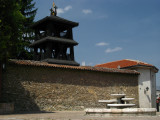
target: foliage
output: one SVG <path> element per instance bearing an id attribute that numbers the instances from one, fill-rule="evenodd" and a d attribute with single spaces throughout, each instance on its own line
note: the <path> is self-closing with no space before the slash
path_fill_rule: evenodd
<path id="1" fill-rule="evenodd" d="M 23 38 L 23 42 L 25 46 L 25 48 L 21 53 L 19 57 L 21 59 L 31 59 L 32 55 L 33 55 L 32 52 L 28 52 L 30 51 L 29 45 L 31 45 L 29 44 L 33 42 L 34 38 L 33 30 L 29 27 L 33 24 L 37 9 L 34 8 L 35 4 L 36 3 L 32 3 L 33 0 L 22 0 L 21 3 L 21 10 L 20 10 L 22 14 L 23 16 L 24 14 L 25 20 L 23 22 L 23 30 L 22 28 L 23 33 L 22 38 Z"/>
<path id="2" fill-rule="evenodd" d="M 5 61 L 9 58 L 16 58 L 20 50 L 21 51 L 23 49 L 22 34 L 23 20 L 24 22 L 25 18 L 21 13 L 20 11 L 21 7 L 19 3 L 20 3 L 20 0 L 0 0 L 0 61 Z"/>
<path id="3" fill-rule="evenodd" d="M 27 49 L 24 48 L 27 48 L 30 42 L 30 40 L 33 40 L 33 33 L 31 29 L 30 30 L 30 26 L 33 22 L 37 9 L 32 10 L 34 7 L 35 3 L 31 4 L 33 0 L 0 0 L 0 63 L 1 61 L 5 61 L 9 58 L 20 58 L 23 56 L 20 56 L 25 54 L 25 57 L 21 58 L 23 59 L 28 59 L 28 57 L 26 57 L 26 55 L 30 57 L 31 57 L 31 54 L 29 54 Z"/>

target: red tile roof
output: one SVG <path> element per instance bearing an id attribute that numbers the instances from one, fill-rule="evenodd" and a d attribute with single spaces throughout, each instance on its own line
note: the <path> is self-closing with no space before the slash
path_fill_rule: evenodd
<path id="1" fill-rule="evenodd" d="M 8 61 L 10 62 L 9 63 L 21 65 L 32 66 L 39 66 L 46 67 L 57 68 L 70 69 L 79 70 L 94 71 L 105 72 L 112 73 L 116 73 L 131 74 L 138 74 L 140 73 L 134 70 L 126 70 L 122 69 L 106 68 L 97 67 L 85 66 L 72 66 L 64 65 L 50 64 L 46 62 L 37 61 L 25 60 L 20 60 L 12 59 Z"/>
<path id="2" fill-rule="evenodd" d="M 111 68 L 125 68 L 137 66 L 141 66 L 152 67 L 156 69 L 157 71 L 158 69 L 156 67 L 150 64 L 140 61 L 136 60 L 124 59 L 125 60 L 120 60 L 106 63 L 102 64 L 99 64 L 94 67 L 98 67 Z"/>

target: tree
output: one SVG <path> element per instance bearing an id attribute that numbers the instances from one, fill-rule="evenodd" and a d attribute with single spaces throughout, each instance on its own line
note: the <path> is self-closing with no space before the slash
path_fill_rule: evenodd
<path id="1" fill-rule="evenodd" d="M 20 4 L 20 0 L 0 0 L 0 61 L 1 63 L 5 61 L 9 58 L 16 58 L 18 54 L 23 48 L 24 47 L 22 41 L 22 32 L 23 22 L 25 19 L 25 17 L 21 14 L 20 10 L 21 8 Z"/>
<path id="2" fill-rule="evenodd" d="M 25 20 L 23 22 L 23 36 L 22 34 L 23 39 L 23 43 L 25 47 L 25 48 L 21 53 L 20 58 L 23 59 L 31 59 L 32 53 L 28 51 L 30 51 L 29 45 L 33 42 L 34 38 L 34 34 L 32 33 L 34 33 L 32 29 L 29 27 L 33 24 L 34 20 L 37 10 L 34 6 L 35 6 L 35 1 L 33 4 L 32 1 L 34 0 L 22 0 L 21 3 L 21 12 L 23 16 L 24 14 Z"/>
<path id="3" fill-rule="evenodd" d="M 20 0 L 0 0 L 0 83 L 2 79 L 2 67 L 5 62 L 10 58 L 16 58 L 18 53 L 24 48 L 22 41 L 22 32 L 23 22 L 25 18 L 24 17 L 21 13 L 20 10 Z M 1 93 L 1 86 L 0 87 L 0 95 Z M 1 82 L 0 84 L 1 85 Z"/>
<path id="4" fill-rule="evenodd" d="M 33 9 L 35 4 L 36 3 L 32 3 L 33 0 L 0 0 L 0 62 L 5 61 L 9 58 L 18 58 L 19 54 L 28 51 L 28 47 L 30 43 L 34 38 L 34 36 L 32 30 L 31 31 L 30 26 L 33 22 L 37 9 Z"/>

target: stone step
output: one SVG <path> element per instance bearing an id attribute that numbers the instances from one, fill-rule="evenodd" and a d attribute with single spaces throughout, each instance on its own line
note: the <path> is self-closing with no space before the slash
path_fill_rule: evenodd
<path id="1" fill-rule="evenodd" d="M 119 101 L 115 99 L 110 99 L 112 100 L 98 100 L 99 103 L 117 103 Z"/>
<path id="2" fill-rule="evenodd" d="M 133 98 L 122 98 L 121 100 L 126 101 L 130 101 L 135 99 Z"/>
<path id="3" fill-rule="evenodd" d="M 130 107 L 135 106 L 135 104 L 107 104 L 108 107 Z"/>

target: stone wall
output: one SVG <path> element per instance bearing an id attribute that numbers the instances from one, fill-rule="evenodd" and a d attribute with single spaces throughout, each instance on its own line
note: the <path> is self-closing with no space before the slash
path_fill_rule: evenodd
<path id="1" fill-rule="evenodd" d="M 28 65 L 28 66 L 23 65 L 9 64 L 6 70 L 3 75 L 3 101 L 10 102 L 14 103 L 16 112 L 21 111 L 46 111 L 69 110 L 82 110 L 89 107 L 105 107 L 105 104 L 99 103 L 98 104 L 98 100 L 103 99 L 109 99 L 111 98 L 110 94 L 115 93 L 125 93 L 129 97 L 135 98 L 134 102 L 138 108 L 138 74 L 132 74 L 112 73 L 81 70 L 76 70 L 59 68 L 41 67 Z"/>
<path id="2" fill-rule="evenodd" d="M 1 115 L 6 114 L 10 114 L 14 113 L 14 104 L 12 103 L 0 103 L 0 115 L 3 114 Z"/>

